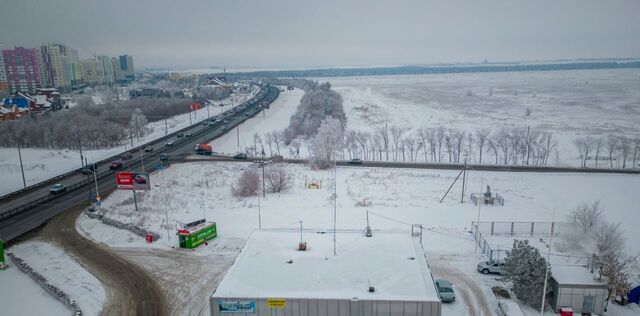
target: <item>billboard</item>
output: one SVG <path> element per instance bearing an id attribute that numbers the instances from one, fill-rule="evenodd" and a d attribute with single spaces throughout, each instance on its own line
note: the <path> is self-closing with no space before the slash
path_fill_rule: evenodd
<path id="1" fill-rule="evenodd" d="M 150 190 L 150 182 L 149 173 L 145 172 L 116 172 L 116 180 L 117 188 L 121 190 Z"/>

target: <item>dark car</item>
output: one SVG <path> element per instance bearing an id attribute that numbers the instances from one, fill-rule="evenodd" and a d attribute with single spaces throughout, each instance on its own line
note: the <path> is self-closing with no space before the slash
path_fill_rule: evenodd
<path id="1" fill-rule="evenodd" d="M 67 187 L 63 184 L 62 184 L 59 183 L 52 186 L 51 186 L 49 190 L 50 194 L 58 194 L 66 191 Z"/>
<path id="2" fill-rule="evenodd" d="M 147 181 L 145 177 L 138 175 L 137 174 L 134 178 L 134 181 L 139 184 L 145 184 Z"/>
<path id="3" fill-rule="evenodd" d="M 121 160 L 127 160 L 132 158 L 133 156 L 131 152 L 127 152 L 123 153 L 120 157 Z"/>
<path id="4" fill-rule="evenodd" d="M 348 161 L 349 164 L 360 165 L 361 165 L 363 161 L 361 159 L 355 158 L 356 159 L 352 159 Z"/>
<path id="5" fill-rule="evenodd" d="M 170 158 L 169 154 L 165 153 L 162 153 L 159 157 L 161 161 L 168 161 Z"/>
<path id="6" fill-rule="evenodd" d="M 271 161 L 275 163 L 279 163 L 284 161 L 284 160 L 283 156 L 279 155 L 275 155 L 271 157 Z"/>
<path id="7" fill-rule="evenodd" d="M 244 153 L 239 153 L 232 157 L 235 159 L 245 160 L 249 157 Z"/>
<path id="8" fill-rule="evenodd" d="M 192 134 L 188 132 L 186 133 L 185 134 L 186 137 L 190 137 Z"/>
<path id="9" fill-rule="evenodd" d="M 89 174 L 93 173 L 95 170 L 95 165 L 93 164 L 88 164 L 90 165 L 86 165 L 81 169 L 81 173 L 86 175 Z"/>
<path id="10" fill-rule="evenodd" d="M 176 136 L 177 138 L 181 138 L 184 137 L 184 133 L 180 132 L 181 133 L 177 133 Z"/>
<path id="11" fill-rule="evenodd" d="M 149 146 L 147 146 L 144 148 L 144 152 L 152 152 L 154 150 L 153 147 Z"/>
<path id="12" fill-rule="evenodd" d="M 122 161 L 115 161 L 110 164 L 109 169 L 114 170 L 122 168 L 123 164 Z"/>

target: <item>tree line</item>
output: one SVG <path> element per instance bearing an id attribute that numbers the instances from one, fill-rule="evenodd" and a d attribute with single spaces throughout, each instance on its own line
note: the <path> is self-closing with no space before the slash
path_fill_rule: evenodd
<path id="1" fill-rule="evenodd" d="M 148 122 L 157 121 L 188 112 L 190 100 L 181 98 L 159 99 L 139 99 L 116 101 L 110 100 L 103 104 L 96 105 L 90 97 L 86 96 L 76 100 L 77 105 L 69 109 L 55 112 L 49 111 L 42 114 L 32 113 L 20 120 L 0 122 L 0 132 L 4 137 L 0 138 L 0 147 L 14 147 L 19 145 L 23 147 L 54 148 L 60 149 L 64 148 L 78 149 L 81 143 L 83 148 L 94 149 L 114 147 L 120 145 L 132 137 L 142 137 L 148 131 L 144 125 Z"/>
<path id="2" fill-rule="evenodd" d="M 579 152 L 581 164 L 582 168 L 591 166 L 595 168 L 599 167 L 599 161 L 614 168 L 614 163 L 616 168 L 628 168 L 626 167 L 636 168 L 640 152 L 640 137 L 632 138 L 622 135 L 609 134 L 609 135 L 597 137 L 593 136 L 586 136 L 575 138 L 574 143 Z M 590 165 L 589 161 L 594 161 Z"/>

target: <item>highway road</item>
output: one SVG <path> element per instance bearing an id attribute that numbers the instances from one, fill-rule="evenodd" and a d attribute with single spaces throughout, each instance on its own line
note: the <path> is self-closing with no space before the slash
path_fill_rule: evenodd
<path id="1" fill-rule="evenodd" d="M 585 168 L 571 167 L 535 166 L 522 166 L 478 164 L 466 164 L 467 170 L 476 171 L 516 172 L 543 172 L 560 173 L 603 173 L 626 174 L 640 174 L 640 170 L 636 169 Z M 462 170 L 465 166 L 464 164 L 450 163 L 432 163 L 410 162 L 369 161 L 363 161 L 360 163 L 353 163 L 349 161 L 338 160 L 335 165 L 342 166 L 365 167 L 398 168 L 423 169 L 446 170 Z M 234 161 L 238 162 L 247 161 L 257 161 L 262 159 L 259 157 L 248 157 L 247 160 L 239 160 L 226 156 L 205 156 L 192 154 L 190 155 L 184 155 L 180 157 L 180 162 L 201 161 Z M 283 159 L 283 162 L 303 164 L 309 163 L 307 159 Z"/>
<path id="2" fill-rule="evenodd" d="M 111 161 L 118 160 L 117 155 L 99 162 L 97 171 L 99 192 L 101 196 L 115 189 L 115 171 L 143 171 L 142 161 L 144 160 L 144 171 L 151 171 L 161 166 L 160 155 L 166 152 L 170 157 L 170 161 L 186 154 L 193 153 L 196 144 L 210 141 L 230 131 L 237 125 L 261 112 L 262 102 L 271 103 L 277 98 L 279 91 L 275 86 L 264 86 L 255 97 L 231 110 L 210 118 L 211 123 L 207 124 L 200 122 L 156 140 L 138 147 L 131 150 L 133 157 L 126 161 L 126 165 L 119 170 L 109 170 L 108 166 Z M 71 207 L 88 201 L 90 192 L 95 197 L 95 184 L 92 176 L 82 175 L 78 170 L 57 179 L 53 182 L 49 181 L 25 191 L 16 194 L 3 197 L 0 201 L 0 239 L 9 241 L 43 224 L 49 219 Z M 68 191 L 54 196 L 49 193 L 49 186 L 53 183 L 63 183 L 68 187 Z M 148 145 L 155 149 L 151 152 L 145 152 L 141 150 Z M 191 134 L 191 136 L 176 137 L 178 133 Z M 165 145 L 167 140 L 174 141 L 174 146 Z M 219 116 L 223 121 L 216 123 L 212 121 Z"/>

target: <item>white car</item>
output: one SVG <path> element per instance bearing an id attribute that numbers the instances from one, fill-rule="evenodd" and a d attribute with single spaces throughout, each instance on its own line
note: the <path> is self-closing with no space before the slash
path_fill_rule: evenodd
<path id="1" fill-rule="evenodd" d="M 492 273 L 497 274 L 503 274 L 505 271 L 505 264 L 503 260 L 492 260 L 488 261 L 485 261 L 478 263 L 477 267 L 477 271 L 486 274 Z"/>
<path id="2" fill-rule="evenodd" d="M 166 146 L 173 146 L 174 144 L 174 142 L 170 140 L 167 140 L 165 143 Z"/>

